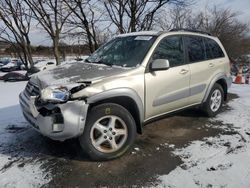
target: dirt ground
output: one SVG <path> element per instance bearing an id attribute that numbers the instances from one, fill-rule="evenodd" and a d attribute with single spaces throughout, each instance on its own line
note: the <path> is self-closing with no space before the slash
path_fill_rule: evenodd
<path id="1" fill-rule="evenodd" d="M 206 118 L 200 110 L 196 109 L 188 109 L 156 122 L 147 125 L 144 129 L 143 135 L 139 135 L 132 149 L 124 156 L 118 159 L 106 162 L 92 162 L 81 152 L 80 147 L 76 139 L 70 140 L 63 142 L 56 142 L 42 136 L 38 133 L 28 126 L 24 128 L 20 128 L 9 126 L 7 131 L 15 137 L 15 141 L 10 145 L 0 144 L 0 150 L 1 154 L 5 154 L 14 157 L 18 156 L 19 164 L 20 169 L 30 162 L 21 160 L 26 157 L 31 157 L 35 160 L 47 161 L 41 167 L 51 172 L 52 180 L 49 184 L 43 185 L 43 187 L 125 187 L 130 187 L 153 186 L 157 184 L 156 178 L 159 175 L 167 174 L 178 166 L 182 164 L 181 159 L 171 154 L 172 150 L 188 145 L 192 141 L 197 140 L 201 140 L 206 137 L 213 136 L 220 134 L 230 134 L 230 132 L 224 132 L 220 129 L 206 125 L 220 124 L 220 122 L 212 122 L 211 119 Z M 22 135 L 27 135 L 27 131 L 31 137 L 24 139 Z M 9 163 L 0 171 L 8 168 L 13 164 Z M 237 96 L 229 94 L 229 100 Z M 230 110 L 225 104 L 222 110 Z"/>

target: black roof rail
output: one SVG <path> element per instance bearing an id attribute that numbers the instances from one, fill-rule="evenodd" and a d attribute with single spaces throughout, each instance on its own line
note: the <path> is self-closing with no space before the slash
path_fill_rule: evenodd
<path id="1" fill-rule="evenodd" d="M 204 34 L 211 36 L 213 35 L 210 33 L 198 30 L 187 29 L 183 28 L 178 28 L 180 29 L 172 29 L 168 31 L 172 32 L 181 31 L 192 32 Z"/>

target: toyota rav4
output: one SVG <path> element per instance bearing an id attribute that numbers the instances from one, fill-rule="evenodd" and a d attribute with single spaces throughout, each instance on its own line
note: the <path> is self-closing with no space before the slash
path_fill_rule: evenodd
<path id="1" fill-rule="evenodd" d="M 223 103 L 227 98 L 228 87 L 231 85 L 229 59 L 225 50 L 218 39 L 208 34 L 195 31 L 178 30 L 163 32 L 138 32 L 120 35 L 111 40 L 102 46 L 82 63 L 71 63 L 62 65 L 50 70 L 38 73 L 31 78 L 25 89 L 20 95 L 20 102 L 25 118 L 40 133 L 52 139 L 62 141 L 75 137 L 79 138 L 80 144 L 85 153 L 93 160 L 109 160 L 123 155 L 133 144 L 137 133 L 142 134 L 144 125 L 170 113 L 190 107 L 200 106 L 209 117 L 215 116 L 221 109 Z"/>

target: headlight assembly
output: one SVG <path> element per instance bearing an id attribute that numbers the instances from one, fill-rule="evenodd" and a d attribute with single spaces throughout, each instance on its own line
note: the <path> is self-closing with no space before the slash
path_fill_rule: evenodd
<path id="1" fill-rule="evenodd" d="M 68 101 L 68 100 L 70 96 L 70 92 L 66 87 L 58 86 L 51 86 L 46 88 L 41 91 L 41 100 L 45 102 L 52 102 L 57 103 L 64 102 Z"/>

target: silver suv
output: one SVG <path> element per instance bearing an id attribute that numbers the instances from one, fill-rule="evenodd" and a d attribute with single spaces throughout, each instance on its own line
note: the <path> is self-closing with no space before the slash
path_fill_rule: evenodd
<path id="1" fill-rule="evenodd" d="M 204 33 L 181 30 L 175 30 L 166 32 L 139 32 L 126 34 L 118 36 L 101 47 L 82 63 L 71 63 L 59 66 L 54 69 L 38 73 L 31 78 L 25 89 L 20 95 L 20 103 L 25 117 L 38 132 L 52 139 L 62 141 L 78 136 L 82 149 L 94 160 L 108 160 L 121 156 L 130 148 L 134 141 L 137 133 L 142 133 L 144 125 L 165 115 L 188 107 L 201 106 L 208 116 L 215 116 L 221 109 L 222 103 L 226 100 L 228 88 L 231 83 L 229 59 L 224 48 L 217 38 Z"/>

